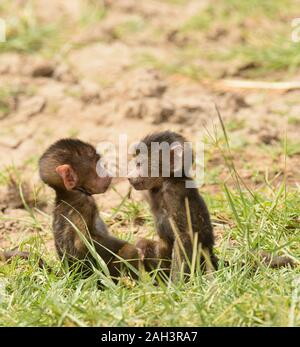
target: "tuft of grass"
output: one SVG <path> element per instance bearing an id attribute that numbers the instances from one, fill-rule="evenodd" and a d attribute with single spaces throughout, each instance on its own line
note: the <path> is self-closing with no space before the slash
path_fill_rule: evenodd
<path id="1" fill-rule="evenodd" d="M 55 19 L 50 23 L 46 23 L 36 15 L 34 0 L 31 0 L 22 5 L 17 5 L 5 0 L 3 4 L 0 4 L 0 15 L 6 22 L 6 42 L 0 43 L 0 52 L 14 51 L 24 53 L 38 53 L 52 57 L 58 54 L 65 55 L 72 48 L 76 46 L 68 40 L 75 36 L 85 27 L 100 22 L 106 15 L 106 10 L 102 2 L 92 1 L 81 1 L 81 18 L 75 19 L 62 15 Z"/>
<path id="2" fill-rule="evenodd" d="M 119 39 L 123 39 L 130 36 L 135 34 L 145 29 L 145 23 L 141 17 L 137 17 L 137 18 L 130 20 L 124 22 L 119 24 L 114 27 L 113 32 L 114 36 Z"/>
<path id="3" fill-rule="evenodd" d="M 270 0 L 252 0 L 248 1 L 230 0 L 226 1 L 222 0 L 218 0 L 213 4 L 209 4 L 186 21 L 182 28 L 183 31 L 199 31 L 212 29 L 212 28 L 216 22 L 221 23 L 224 27 L 228 27 L 231 25 L 238 25 L 244 23 L 247 19 L 255 18 L 258 20 L 267 19 L 272 20 L 280 18 L 280 16 L 284 16 L 289 15 L 291 11 L 297 11 L 297 6 L 293 0 L 283 0 L 285 1 L 277 0 L 274 1 Z"/>
<path id="4" fill-rule="evenodd" d="M 297 6 L 293 0 L 275 1 L 266 0 L 262 1 L 257 0 L 245 1 L 231 0 L 227 1 L 219 0 L 213 4 L 209 4 L 186 21 L 180 30 L 194 40 L 191 47 L 195 47 L 199 43 L 205 42 L 205 48 L 202 52 L 194 48 L 194 57 L 190 57 L 190 62 L 197 59 L 201 56 L 209 65 L 210 61 L 221 63 L 225 61 L 234 64 L 238 62 L 248 67 L 242 74 L 247 77 L 259 77 L 268 75 L 276 71 L 292 74 L 300 64 L 300 45 L 291 41 L 291 30 L 290 19 L 298 17 Z M 184 49 L 189 49 L 187 45 Z"/>
<path id="5" fill-rule="evenodd" d="M 288 143 L 287 141 L 287 147 L 286 151 L 288 156 L 290 157 L 295 155 L 299 155 L 300 153 L 300 142 L 298 141 L 293 142 L 289 141 Z"/>
<path id="6" fill-rule="evenodd" d="M 15 106 L 15 101 L 17 97 L 22 91 L 17 88 L 16 87 L 11 85 L 8 85 L 4 87 L 0 87 L 0 119 L 6 117 L 10 112 L 14 110 Z"/>
<path id="7" fill-rule="evenodd" d="M 207 72 L 204 67 L 202 67 L 192 61 L 190 54 L 189 53 L 187 58 L 187 50 L 186 50 L 174 56 L 174 59 L 169 62 L 156 57 L 150 53 L 144 53 L 139 55 L 136 60 L 138 65 L 140 65 L 154 68 L 164 72 L 166 74 L 171 75 L 178 74 L 186 76 L 192 79 L 198 80 L 203 77 L 207 77 Z"/>
<path id="8" fill-rule="evenodd" d="M 0 119 L 3 118 L 10 112 L 11 108 L 8 99 L 9 101 L 9 99 L 11 95 L 10 91 L 9 91 L 5 88 L 1 88 L 0 91 Z"/>
<path id="9" fill-rule="evenodd" d="M 99 22 L 105 18 L 107 14 L 107 10 L 104 5 L 102 1 L 92 0 L 90 1 L 85 1 L 81 2 L 81 16 L 79 22 L 82 26 L 87 26 Z"/>
<path id="10" fill-rule="evenodd" d="M 34 95 L 36 91 L 34 87 L 28 85 L 25 89 L 23 86 L 11 84 L 12 83 L 8 83 L 0 87 L 0 119 L 4 118 L 14 111 L 15 111 L 17 104 L 18 97 L 22 95 L 29 97 Z"/>
<path id="11" fill-rule="evenodd" d="M 258 41 L 251 41 L 247 44 L 236 45 L 229 51 L 218 54 L 217 59 L 223 58 L 226 61 L 238 60 L 243 61 L 246 63 L 255 62 L 256 68 L 249 72 L 249 76 L 257 76 L 266 74 L 273 71 L 286 71 L 290 74 L 296 71 L 300 64 L 300 48 L 299 44 L 290 41 L 287 34 L 282 34 L 271 37 L 267 35 L 262 39 Z M 214 54 L 209 55 L 213 58 Z"/>
<path id="12" fill-rule="evenodd" d="M 295 116 L 289 116 L 288 119 L 288 124 L 295 125 L 300 125 L 300 118 Z"/>
<path id="13" fill-rule="evenodd" d="M 4 52 L 7 51 L 13 51 L 31 53 L 40 51 L 43 49 L 49 50 L 56 46 L 58 38 L 58 33 L 56 25 L 54 23 L 50 25 L 44 24 L 37 18 L 33 8 L 33 4 L 29 1 L 28 5 L 23 8 L 18 10 L 17 12 L 6 10 L 3 18 L 6 22 L 7 32 L 7 41 L 0 44 L 0 51 Z"/>

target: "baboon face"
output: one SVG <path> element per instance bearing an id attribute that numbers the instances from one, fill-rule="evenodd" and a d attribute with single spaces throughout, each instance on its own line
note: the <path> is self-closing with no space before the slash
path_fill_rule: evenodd
<path id="1" fill-rule="evenodd" d="M 151 159 L 151 156 L 148 156 L 148 154 L 141 154 L 141 153 L 134 158 L 132 167 L 129 172 L 128 179 L 131 185 L 137 190 L 147 190 L 159 187 L 163 184 L 163 179 L 160 174 L 160 160 Z"/>
<path id="2" fill-rule="evenodd" d="M 50 147 L 45 153 L 40 160 L 40 174 L 43 181 L 54 188 L 65 189 L 69 191 L 74 190 L 81 191 L 90 195 L 94 194 L 103 193 L 106 191 L 110 184 L 112 179 L 100 161 L 101 157 L 96 151 L 94 147 L 89 144 L 79 140 L 69 139 L 59 141 Z"/>
<path id="3" fill-rule="evenodd" d="M 135 149 L 136 153 L 132 167 L 129 172 L 128 178 L 131 185 L 138 190 L 147 190 L 160 187 L 166 178 L 174 177 L 179 172 L 183 172 L 183 164 L 184 138 L 175 133 L 169 132 L 163 132 L 161 133 L 155 133 L 147 136 L 137 144 Z"/>

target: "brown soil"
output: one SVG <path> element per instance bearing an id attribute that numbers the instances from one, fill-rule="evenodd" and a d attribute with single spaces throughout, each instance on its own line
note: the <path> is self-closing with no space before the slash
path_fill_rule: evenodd
<path id="1" fill-rule="evenodd" d="M 196 140 L 203 135 L 214 134 L 215 128 L 221 134 L 219 123 L 214 103 L 218 105 L 224 121 L 229 130 L 236 165 L 242 178 L 255 189 L 263 183 L 262 177 L 268 168 L 270 176 L 280 180 L 285 172 L 289 182 L 294 187 L 300 178 L 300 148 L 289 157 L 286 164 L 283 155 L 274 155 L 273 149 L 279 147 L 286 133 L 289 141 L 298 141 L 300 128 L 300 108 L 299 103 L 300 91 L 281 93 L 276 92 L 232 90 L 216 88 L 214 83 L 197 82 L 179 75 L 167 75 L 158 69 L 151 69 L 137 63 L 137 56 L 148 53 L 169 60 L 173 49 L 189 38 L 176 34 L 176 28 L 199 7 L 205 5 L 205 1 L 192 1 L 186 8 L 162 2 L 157 7 L 157 1 L 111 1 L 105 1 L 110 10 L 107 18 L 83 30 L 72 39 L 79 47 L 71 50 L 64 59 L 58 57 L 51 59 L 18 53 L 2 53 L 0 57 L 0 88 L 10 86 L 17 91 L 7 102 L 9 112 L 0 116 L 0 171 L 12 164 L 21 169 L 22 181 L 28 179 L 32 191 L 41 185 L 36 167 L 30 164 L 53 142 L 64 137 L 75 136 L 95 144 L 103 140 L 117 143 L 119 134 L 127 133 L 129 141 L 135 141 L 150 132 L 167 129 L 182 132 L 189 140 Z M 66 14 L 71 22 L 80 16 L 78 1 L 67 2 L 55 1 L 39 1 L 36 12 L 46 22 L 55 16 Z M 114 31 L 116 24 L 139 18 L 150 21 L 153 27 L 161 27 L 165 34 L 156 39 L 151 31 L 145 30 L 119 39 Z M 228 173 L 220 152 L 209 148 L 206 170 L 208 177 L 210 170 L 219 169 L 217 180 L 212 183 L 206 182 L 201 189 L 214 194 L 220 190 L 219 183 L 228 177 Z M 0 247 L 17 244 L 24 235 L 32 230 L 21 222 L 11 220 L 0 222 Z M 114 185 L 119 194 L 112 190 L 96 198 L 103 212 L 110 214 L 112 208 L 118 206 L 130 187 L 125 179 L 118 179 Z M 3 186 L 0 201 L 3 218 L 17 218 L 21 210 L 28 217 L 18 194 L 14 197 L 7 186 Z M 42 201 L 50 202 L 54 195 L 49 189 L 44 189 Z M 207 40 L 220 39 L 224 32 L 211 33 Z M 144 227 L 136 224 L 136 232 L 145 233 Z M 133 199 L 141 199 L 140 194 L 134 192 Z M 294 122 L 287 122 L 287 116 L 293 116 Z M 46 207 L 38 207 L 50 212 L 51 204 Z M 28 201 L 32 205 L 31 197 L 25 197 Z M 257 174 L 253 180 L 253 171 Z"/>

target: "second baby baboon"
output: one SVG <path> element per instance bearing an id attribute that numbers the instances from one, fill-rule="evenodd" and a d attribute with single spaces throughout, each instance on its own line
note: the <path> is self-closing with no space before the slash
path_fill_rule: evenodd
<path id="1" fill-rule="evenodd" d="M 172 270 L 179 271 L 183 267 L 185 273 L 189 273 L 192 260 L 193 250 L 197 251 L 200 255 L 200 264 L 216 269 L 218 265 L 218 260 L 213 251 L 214 241 L 213 229 L 207 207 L 197 188 L 193 185 L 193 181 L 188 173 L 193 163 L 193 153 L 185 138 L 178 134 L 170 131 L 165 131 L 152 134 L 147 136 L 136 145 L 137 153 L 134 167 L 129 174 L 129 181 L 136 190 L 146 190 L 160 241 L 141 240 L 137 244 L 145 261 L 145 265 L 156 267 L 159 259 L 169 259 L 169 263 L 164 262 L 164 265 L 172 263 Z M 261 261 L 272 268 L 276 268 L 288 265 L 295 265 L 289 257 L 273 257 L 264 251 L 258 254 Z M 169 153 L 168 162 L 163 162 L 163 145 Z M 228 261 L 224 261 L 224 265 L 228 265 Z M 190 183 L 188 188 L 185 183 Z M 150 175 L 155 171 L 156 175 Z M 195 242 L 199 243 L 195 248 Z M 157 144 L 157 147 L 150 144 Z M 189 155 L 186 161 L 187 153 Z"/>
<path id="2" fill-rule="evenodd" d="M 146 136 L 137 146 L 136 165 L 129 175 L 129 181 L 136 190 L 147 190 L 151 209 L 154 216 L 156 227 L 160 240 L 148 242 L 144 240 L 137 244 L 146 258 L 159 258 L 159 254 L 162 250 L 161 258 L 172 259 L 172 269 L 177 273 L 182 266 L 185 273 L 189 273 L 193 252 L 193 241 L 197 242 L 197 251 L 199 246 L 202 251 L 201 264 L 217 268 L 217 259 L 213 253 L 214 235 L 209 213 L 205 203 L 196 188 L 186 188 L 185 183 L 192 180 L 186 173 L 190 169 L 192 162 L 188 164 L 189 168 L 182 170 L 184 159 L 184 143 L 188 142 L 182 136 L 174 132 L 166 131 Z M 170 154 L 169 162 L 163 163 L 162 145 L 167 145 L 166 149 Z M 164 175 L 164 171 L 169 163 L 169 175 Z M 159 144 L 156 148 L 150 146 L 154 143 Z M 181 158 L 179 167 L 175 161 Z M 156 176 L 151 174 L 156 167 Z M 177 175 L 180 170 L 183 175 Z M 157 261 L 150 263 L 155 265 Z M 153 155 L 155 150 L 157 155 Z"/>
<path id="3" fill-rule="evenodd" d="M 111 252 L 124 259 L 137 269 L 139 256 L 137 248 L 125 241 L 112 236 L 101 218 L 92 194 L 105 193 L 112 180 L 103 167 L 99 166 L 100 156 L 92 145 L 76 139 L 62 139 L 50 146 L 39 160 L 40 174 L 42 181 L 55 190 L 56 196 L 53 217 L 53 231 L 57 253 L 61 259 L 65 257 L 70 264 L 78 260 L 94 260 L 82 237 L 91 242 L 99 255 L 107 265 L 111 276 L 118 277 L 120 270 L 120 261 Z M 98 175 L 100 169 L 102 175 Z"/>

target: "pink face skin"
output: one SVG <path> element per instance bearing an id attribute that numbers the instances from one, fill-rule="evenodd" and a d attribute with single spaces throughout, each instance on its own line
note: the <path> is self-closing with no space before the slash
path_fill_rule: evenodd
<path id="1" fill-rule="evenodd" d="M 92 180 L 91 182 L 86 184 L 85 186 L 89 192 L 90 192 L 93 194 L 100 194 L 106 192 L 111 183 L 112 179 L 113 178 L 108 175 L 107 176 L 101 177 L 98 176 L 93 179 Z"/>
<path id="2" fill-rule="evenodd" d="M 89 187 L 90 190 L 95 194 L 104 193 L 108 188 L 111 183 L 112 179 L 112 178 L 109 174 L 109 173 L 102 164 L 98 161 L 97 161 L 96 165 L 95 170 L 91 170 L 87 176 L 87 178 L 85 186 Z"/>

